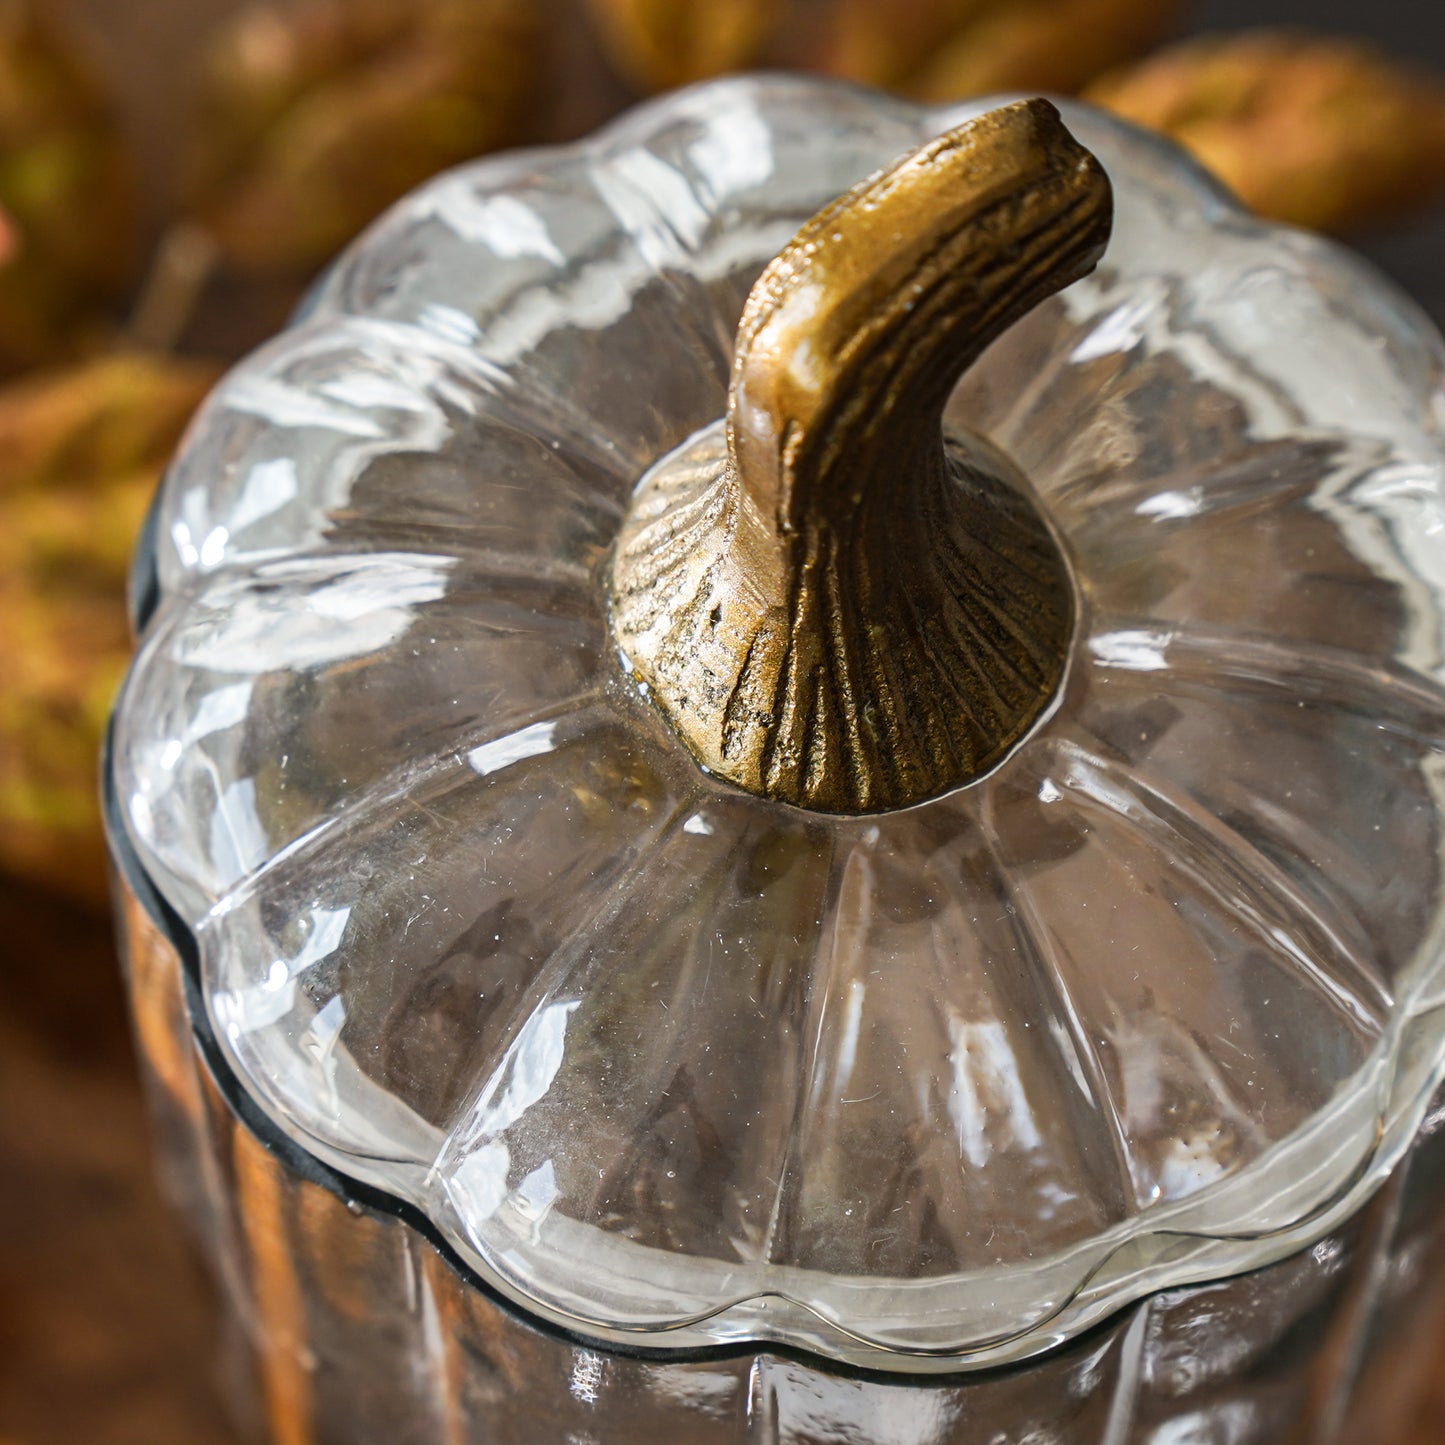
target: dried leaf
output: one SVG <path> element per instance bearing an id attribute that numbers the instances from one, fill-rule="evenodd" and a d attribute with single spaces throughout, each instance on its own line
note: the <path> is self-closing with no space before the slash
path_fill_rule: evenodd
<path id="1" fill-rule="evenodd" d="M 25 0 L 0 0 L 0 274 L 0 371 L 64 355 L 101 307 L 130 281 L 136 256 L 136 217 L 133 178 L 119 142 L 114 116 L 95 78 L 69 48 L 38 5 Z"/>
<path id="2" fill-rule="evenodd" d="M 782 0 L 699 0 L 695 3 L 680 3 L 676 0 L 586 0 L 605 50 L 621 75 L 644 91 L 659 91 L 755 64 L 783 8 Z"/>
<path id="3" fill-rule="evenodd" d="M 1387 218 L 1435 199 L 1445 190 L 1445 82 L 1405 69 L 1363 43 L 1288 31 L 1256 31 L 1191 41 L 1163 51 L 1130 70 L 1104 77 L 1088 91 L 1088 98 L 1137 123 L 1162 131 L 1183 144 L 1249 207 L 1268 217 L 1332 232 Z"/>
<path id="4" fill-rule="evenodd" d="M 1175 0 L 1035 0 L 1031 3 L 1009 3 L 994 4 L 967 30 L 957 35 L 913 77 L 906 89 L 920 99 L 935 101 L 1014 90 L 1073 93 L 1103 71 L 1148 50 L 1173 26 L 1179 9 Z"/>
<path id="5" fill-rule="evenodd" d="M 134 355 L 114 356 L 0 387 L 0 656 L 5 657 L 6 685 L 0 692 L 0 866 L 97 902 L 104 896 L 105 870 L 96 787 L 96 757 L 107 713 L 130 650 L 124 596 L 129 554 L 158 477 L 193 409 L 215 378 L 208 365 Z"/>
<path id="6" fill-rule="evenodd" d="M 254 271 L 304 273 L 315 269 L 390 202 L 440 169 L 524 138 L 540 75 L 541 38 L 536 7 L 527 0 L 302 0 L 294 6 L 258 5 L 241 12 L 216 38 L 201 99 L 191 209 L 233 263 Z"/>

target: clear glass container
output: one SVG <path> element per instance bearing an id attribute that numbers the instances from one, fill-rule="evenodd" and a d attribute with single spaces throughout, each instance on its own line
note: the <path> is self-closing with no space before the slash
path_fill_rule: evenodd
<path id="1" fill-rule="evenodd" d="M 1430 1304 L 1440 1191 L 1428 1108 L 1444 1059 L 1440 770 L 1445 503 L 1440 342 L 1409 302 L 1342 250 L 1245 217 L 1172 147 L 1077 105 L 1062 109 L 1113 180 L 1117 227 L 1102 265 L 1000 338 L 957 387 L 950 413 L 1017 462 L 1068 551 L 1081 615 L 1058 705 L 994 773 L 930 803 L 870 818 L 834 819 L 752 797 L 705 775 L 628 679 L 609 638 L 604 565 L 629 495 L 650 464 L 723 414 L 736 317 L 755 275 L 808 217 L 867 173 L 994 102 L 932 111 L 814 79 L 720 81 L 642 108 L 583 145 L 496 158 L 443 176 L 398 205 L 338 262 L 297 325 L 233 371 L 202 410 L 158 500 L 139 654 L 114 721 L 113 835 L 130 877 L 128 923 L 138 1014 L 194 1207 L 258 1340 L 278 1438 L 358 1440 L 502 1438 L 631 1438 L 1081 1441 L 1332 1439 L 1364 1401 L 1398 1400 L 1410 1333 Z"/>

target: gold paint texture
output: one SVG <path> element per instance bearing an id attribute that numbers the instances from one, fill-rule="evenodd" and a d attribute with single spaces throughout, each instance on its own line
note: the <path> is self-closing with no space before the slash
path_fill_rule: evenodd
<path id="1" fill-rule="evenodd" d="M 1112 214 L 1111 188 L 1097 161 L 1070 136 L 1050 103 L 1035 99 L 998 109 L 942 136 L 856 188 L 809 221 L 757 280 L 740 321 L 726 420 L 663 459 L 641 480 L 614 552 L 613 637 L 638 683 L 705 769 L 753 793 L 826 813 L 866 814 L 910 806 L 973 781 L 996 764 L 1050 705 L 1062 679 L 1075 615 L 1072 588 L 1061 550 L 1013 464 L 981 438 L 943 434 L 942 412 L 960 373 L 1012 322 L 1093 267 L 1107 242 Z"/>

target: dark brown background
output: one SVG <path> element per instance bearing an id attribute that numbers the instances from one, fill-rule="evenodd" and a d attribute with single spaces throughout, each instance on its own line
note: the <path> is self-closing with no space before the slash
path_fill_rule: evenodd
<path id="1" fill-rule="evenodd" d="M 0 1445 L 227 1445 L 231 1440 L 220 1401 L 221 1348 L 215 1314 L 198 1268 L 157 1196 L 148 1164 L 146 1130 L 106 920 L 80 914 L 72 905 L 0 878 Z M 127 90 L 127 124 L 150 160 L 149 188 L 158 221 L 174 152 L 175 89 L 209 20 L 233 0 L 49 0 Z M 1282 21 L 1368 35 L 1402 54 L 1445 67 L 1445 7 L 1400 0 L 1359 7 L 1334 0 L 1209 0 L 1195 8 L 1196 28 L 1209 29 Z M 1445 323 L 1445 212 L 1405 229 L 1368 239 L 1361 246 Z M 1441 1385 L 1419 1420 L 1418 1443 L 1445 1441 L 1445 1344 L 1440 1341 Z"/>

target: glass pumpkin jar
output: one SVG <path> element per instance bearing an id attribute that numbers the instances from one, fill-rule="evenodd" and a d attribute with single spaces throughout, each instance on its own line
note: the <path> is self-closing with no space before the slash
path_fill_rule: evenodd
<path id="1" fill-rule="evenodd" d="M 275 1440 L 1106 1442 L 1385 1439 L 1406 1411 L 1441 1297 L 1441 867 L 1445 501 L 1440 341 L 1406 299 L 1336 246 L 1251 220 L 1171 146 L 1081 106 L 987 102 L 933 111 L 812 78 L 718 81 L 645 106 L 582 145 L 498 157 L 442 176 L 399 204 L 339 260 L 293 328 L 232 371 L 202 409 L 163 488 L 136 572 L 139 653 L 115 715 L 107 780 L 132 994 L 173 1178 L 252 1345 Z"/>

